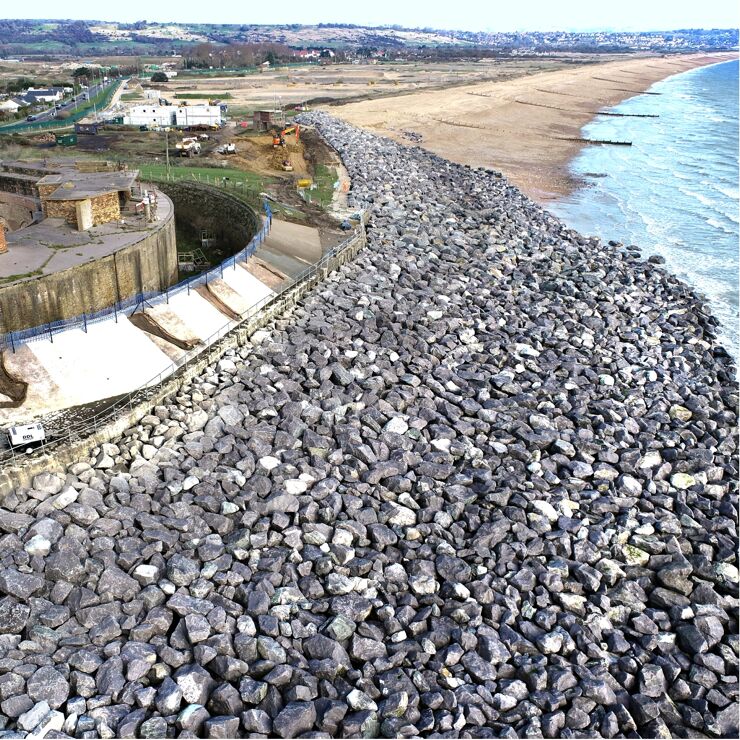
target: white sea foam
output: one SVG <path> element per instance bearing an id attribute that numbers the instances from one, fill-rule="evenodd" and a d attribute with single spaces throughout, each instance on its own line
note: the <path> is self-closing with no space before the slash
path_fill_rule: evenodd
<path id="1" fill-rule="evenodd" d="M 638 244 L 646 255 L 657 253 L 666 258 L 666 267 L 705 295 L 714 314 L 723 323 L 722 330 L 728 349 L 740 360 L 738 329 L 738 226 L 740 222 L 737 149 L 737 62 L 734 66 L 718 65 L 664 81 L 655 88 L 664 94 L 660 98 L 634 99 L 619 110 L 646 110 L 647 102 L 661 118 L 648 120 L 624 118 L 590 125 L 587 133 L 594 138 L 616 138 L 634 141 L 631 148 L 590 148 L 583 150 L 574 166 L 576 173 L 602 171 L 609 176 L 592 180 L 591 187 L 572 196 L 566 210 L 560 212 L 568 225 L 604 239 L 616 238 L 627 244 Z"/>

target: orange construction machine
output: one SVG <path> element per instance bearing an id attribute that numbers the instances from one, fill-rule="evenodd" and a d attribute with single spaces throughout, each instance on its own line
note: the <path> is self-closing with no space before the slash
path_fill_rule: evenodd
<path id="1" fill-rule="evenodd" d="M 274 130 L 272 131 L 273 141 L 273 147 L 276 148 L 287 145 L 284 137 L 294 132 L 295 136 L 296 142 L 299 140 L 300 132 L 298 124 L 286 127 L 280 131 Z"/>

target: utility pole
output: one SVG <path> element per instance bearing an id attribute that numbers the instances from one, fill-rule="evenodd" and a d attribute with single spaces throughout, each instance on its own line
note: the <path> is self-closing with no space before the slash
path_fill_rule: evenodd
<path id="1" fill-rule="evenodd" d="M 170 173 L 169 149 L 168 142 L 168 137 L 170 129 L 169 127 L 165 127 L 166 145 L 166 172 L 167 178 L 169 181 Z"/>
<path id="2" fill-rule="evenodd" d="M 92 73 L 92 86 L 90 94 L 92 97 L 94 116 L 94 120 L 96 123 L 98 119 L 95 99 L 96 94 L 95 91 L 96 86 L 95 79 L 95 71 L 93 68 Z"/>

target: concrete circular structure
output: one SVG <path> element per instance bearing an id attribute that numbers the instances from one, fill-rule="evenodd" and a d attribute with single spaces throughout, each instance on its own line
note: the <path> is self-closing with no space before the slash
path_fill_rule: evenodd
<path id="1" fill-rule="evenodd" d="M 47 217 L 13 231 L 13 220 L 5 217 L 11 229 L 4 235 L 8 250 L 0 255 L 0 334 L 25 329 L 100 311 L 139 294 L 163 291 L 178 280 L 178 272 L 173 203 L 163 192 L 151 189 L 156 198 L 156 207 L 150 208 L 148 217 L 140 200 L 144 190 L 138 181 L 136 172 L 122 172 L 101 163 L 99 171 L 91 170 L 89 162 L 81 168 L 70 168 L 69 164 L 41 167 L 34 163 L 0 163 L 0 191 L 13 208 L 16 221 L 22 214 L 21 208 L 33 205 Z"/>

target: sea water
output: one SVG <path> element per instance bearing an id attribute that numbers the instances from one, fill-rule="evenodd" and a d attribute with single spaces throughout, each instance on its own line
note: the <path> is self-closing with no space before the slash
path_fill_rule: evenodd
<path id="1" fill-rule="evenodd" d="M 611 108 L 610 112 L 659 115 L 659 118 L 599 117 L 582 129 L 585 139 L 632 141 L 632 146 L 588 145 L 571 164 L 573 174 L 587 184 L 565 199 L 547 207 L 572 228 L 582 233 L 641 247 L 644 255 L 658 254 L 666 259 L 665 267 L 704 295 L 712 312 L 721 323 L 718 333 L 721 342 L 738 363 L 740 348 L 738 333 L 738 244 L 739 240 L 738 137 L 738 60 L 699 68 L 666 79 L 653 85 L 648 92 L 660 94 L 641 94 Z"/>

